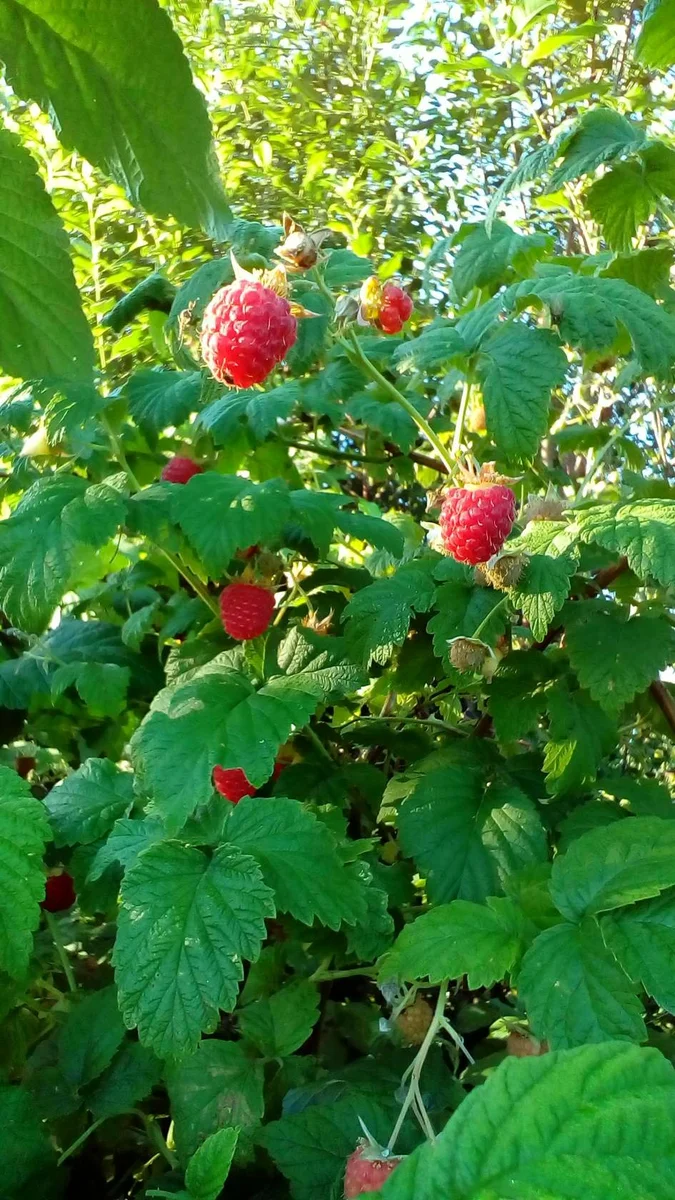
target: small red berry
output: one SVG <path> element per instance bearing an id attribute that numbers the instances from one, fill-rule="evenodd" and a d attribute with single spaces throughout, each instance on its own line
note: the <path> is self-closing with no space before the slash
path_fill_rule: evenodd
<path id="1" fill-rule="evenodd" d="M 283 772 L 290 764 L 290 762 L 279 759 L 275 761 L 272 776 L 272 782 L 275 782 Z"/>
<path id="2" fill-rule="evenodd" d="M 240 388 L 247 388 L 264 381 L 295 343 L 297 335 L 297 322 L 286 299 L 261 283 L 244 279 L 236 281 L 218 291 L 205 309 L 201 332 L 201 346 L 204 359 L 215 378 Z"/>
<path id="3" fill-rule="evenodd" d="M 41 904 L 42 908 L 49 912 L 54 913 L 66 910 L 74 904 L 76 899 L 73 878 L 65 871 L 57 875 L 49 875 L 46 881 L 45 897 Z"/>
<path id="4" fill-rule="evenodd" d="M 183 456 L 175 456 L 167 462 L 161 473 L 161 481 L 179 484 L 185 484 L 195 475 L 203 472 L 203 467 L 190 458 Z"/>
<path id="5" fill-rule="evenodd" d="M 344 1182 L 344 1200 L 351 1200 L 363 1194 L 378 1191 L 402 1160 L 401 1157 L 383 1156 L 376 1148 L 372 1148 L 365 1140 L 361 1140 L 357 1148 L 347 1160 Z"/>
<path id="6" fill-rule="evenodd" d="M 213 782 L 217 791 L 233 804 L 237 804 L 244 796 L 252 796 L 256 794 L 256 788 L 251 785 L 242 768 L 226 769 L 216 765 L 213 770 Z"/>
<path id="7" fill-rule="evenodd" d="M 226 632 L 232 637 L 241 641 L 253 639 L 265 633 L 269 626 L 275 609 L 274 594 L 265 587 L 251 583 L 235 581 L 225 587 L 220 596 L 220 608 L 222 621 Z"/>
<path id="8" fill-rule="evenodd" d="M 383 331 L 389 333 L 399 333 L 403 325 L 411 316 L 413 309 L 413 301 L 405 291 L 396 285 L 387 282 L 382 289 L 382 307 L 379 313 L 378 322 Z"/>
<path id="9" fill-rule="evenodd" d="M 458 561 L 469 563 L 473 565 L 487 561 L 500 550 L 514 523 L 516 511 L 516 499 L 512 490 L 501 483 L 487 486 L 452 488 L 446 492 L 440 515 L 440 524 L 444 549 Z"/>

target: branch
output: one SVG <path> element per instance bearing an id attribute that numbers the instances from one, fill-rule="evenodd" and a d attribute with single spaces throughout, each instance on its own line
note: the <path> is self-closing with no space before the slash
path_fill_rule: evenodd
<path id="1" fill-rule="evenodd" d="M 649 690 L 656 704 L 661 710 L 666 721 L 675 736 L 675 701 L 669 691 L 661 681 L 654 681 L 650 686 Z"/>

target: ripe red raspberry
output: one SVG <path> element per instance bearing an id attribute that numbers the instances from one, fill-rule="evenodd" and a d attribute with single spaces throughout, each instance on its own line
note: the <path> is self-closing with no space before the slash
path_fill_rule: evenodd
<path id="1" fill-rule="evenodd" d="M 516 499 L 512 490 L 501 483 L 492 485 L 450 489 L 446 492 L 440 515 L 440 524 L 444 548 L 456 560 L 474 565 L 485 562 L 500 550 L 514 523 L 516 510 Z"/>
<path id="2" fill-rule="evenodd" d="M 244 279 L 236 281 L 218 291 L 205 310 L 201 333 L 201 346 L 204 359 L 215 378 L 240 388 L 247 388 L 264 380 L 295 343 L 297 335 L 297 321 L 287 300 L 262 284 Z"/>
<path id="3" fill-rule="evenodd" d="M 413 302 L 406 292 L 394 284 L 388 283 L 383 287 L 382 296 L 383 304 L 378 317 L 378 323 L 384 332 L 393 334 L 400 332 L 404 324 L 411 316 L 413 309 Z"/>
<path id="4" fill-rule="evenodd" d="M 363 1194 L 378 1191 L 402 1160 L 399 1156 L 384 1156 L 375 1148 L 371 1147 L 365 1139 L 361 1139 L 356 1149 L 347 1160 L 344 1182 L 344 1200 L 350 1200 Z"/>
<path id="5" fill-rule="evenodd" d="M 46 881 L 45 897 L 41 904 L 42 908 L 51 913 L 63 911 L 71 907 L 75 903 L 76 897 L 73 878 L 65 871 L 57 875 L 50 875 Z"/>
<path id="6" fill-rule="evenodd" d="M 275 607 L 274 594 L 266 588 L 256 584 L 236 581 L 226 586 L 220 595 L 220 608 L 222 621 L 226 632 L 232 637 L 238 640 L 250 640 L 263 634 L 269 627 Z"/>
<path id="7" fill-rule="evenodd" d="M 244 796 L 255 796 L 256 788 L 251 785 L 242 768 L 226 769 L 216 765 L 213 770 L 213 782 L 217 791 L 233 804 L 237 804 Z"/>
<path id="8" fill-rule="evenodd" d="M 203 467 L 190 458 L 178 455 L 169 460 L 161 472 L 161 481 L 179 484 L 185 484 L 195 475 L 199 473 L 203 473 Z"/>

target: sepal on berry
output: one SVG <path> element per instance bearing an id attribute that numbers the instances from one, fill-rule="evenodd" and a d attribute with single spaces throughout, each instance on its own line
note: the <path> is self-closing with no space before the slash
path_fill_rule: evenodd
<path id="1" fill-rule="evenodd" d="M 490 648 L 480 640 L 462 637 L 458 637 L 450 640 L 449 658 L 452 666 L 461 671 L 479 671 L 491 653 Z"/>

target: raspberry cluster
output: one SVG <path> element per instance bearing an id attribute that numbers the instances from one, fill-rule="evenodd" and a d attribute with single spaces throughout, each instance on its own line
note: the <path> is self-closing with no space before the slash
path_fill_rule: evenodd
<path id="1" fill-rule="evenodd" d="M 241 279 L 219 290 L 211 300 L 204 313 L 201 334 L 201 348 L 205 362 L 216 379 L 240 388 L 247 388 L 264 381 L 295 343 L 297 335 L 297 321 L 287 300 L 259 282 Z"/>

